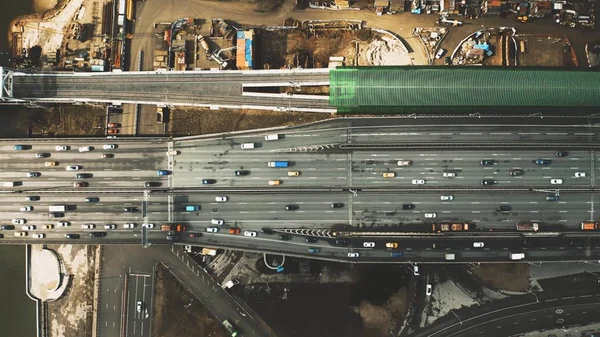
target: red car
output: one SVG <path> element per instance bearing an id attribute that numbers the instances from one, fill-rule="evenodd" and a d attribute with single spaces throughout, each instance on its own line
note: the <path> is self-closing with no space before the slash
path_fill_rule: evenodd
<path id="1" fill-rule="evenodd" d="M 192 238 L 196 238 L 201 236 L 201 233 L 189 233 L 189 237 Z"/>
<path id="2" fill-rule="evenodd" d="M 86 182 L 75 182 L 73 186 L 78 188 L 81 187 L 87 187 L 88 185 L 88 183 Z"/>
<path id="3" fill-rule="evenodd" d="M 119 123 L 109 123 L 108 126 L 108 128 L 117 128 L 121 127 L 121 124 Z"/>
<path id="4" fill-rule="evenodd" d="M 118 134 L 119 132 L 119 130 L 117 129 L 108 129 L 107 132 L 109 134 Z"/>
<path id="5" fill-rule="evenodd" d="M 177 224 L 176 226 L 176 230 L 177 232 L 181 232 L 186 230 L 186 226 L 181 224 Z"/>
<path id="6" fill-rule="evenodd" d="M 228 231 L 229 234 L 238 234 L 240 233 L 240 229 L 238 228 L 229 228 Z"/>

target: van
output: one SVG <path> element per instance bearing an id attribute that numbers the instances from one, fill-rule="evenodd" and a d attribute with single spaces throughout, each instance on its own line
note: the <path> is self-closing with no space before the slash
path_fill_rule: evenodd
<path id="1" fill-rule="evenodd" d="M 187 206 L 186 206 L 185 210 L 188 212 L 192 212 L 197 211 L 201 208 L 200 207 L 196 205 L 189 205 Z"/>
<path id="2" fill-rule="evenodd" d="M 523 253 L 511 253 L 510 255 L 510 259 L 513 260 L 521 260 L 525 258 L 525 254 Z"/>
<path id="3" fill-rule="evenodd" d="M 25 145 L 14 145 L 13 148 L 14 151 L 19 151 L 24 150 L 26 149 Z"/>
<path id="4" fill-rule="evenodd" d="M 255 144 L 253 143 L 242 143 L 241 145 L 241 149 L 253 149 L 255 148 Z"/>
<path id="5" fill-rule="evenodd" d="M 277 140 L 279 139 L 279 135 L 277 134 L 269 134 L 271 135 L 266 135 L 265 138 L 266 141 L 272 141 Z"/>

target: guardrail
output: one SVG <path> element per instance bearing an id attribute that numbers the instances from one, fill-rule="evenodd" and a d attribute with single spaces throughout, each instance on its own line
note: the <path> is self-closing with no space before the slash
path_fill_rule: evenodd
<path id="1" fill-rule="evenodd" d="M 386 149 L 408 149 L 412 150 L 417 149 L 533 149 L 554 149 L 558 148 L 573 149 L 587 149 L 591 150 L 596 149 L 600 146 L 600 143 L 596 142 L 561 143 L 543 142 L 525 142 L 489 143 L 476 143 L 472 142 L 468 143 L 456 142 L 445 143 L 435 142 L 422 142 L 420 143 L 406 143 L 384 144 L 340 144 L 339 148 L 343 150 L 363 150 Z"/>

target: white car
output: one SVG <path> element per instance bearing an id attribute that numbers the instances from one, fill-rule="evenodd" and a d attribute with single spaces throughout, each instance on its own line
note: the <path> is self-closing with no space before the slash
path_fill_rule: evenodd
<path id="1" fill-rule="evenodd" d="M 22 212 L 28 212 L 33 211 L 33 206 L 24 206 L 26 207 L 21 207 L 20 210 Z"/>
<path id="2" fill-rule="evenodd" d="M 45 234 L 43 233 L 39 233 L 41 234 L 33 234 L 32 237 L 35 238 L 36 238 L 40 239 L 45 238 Z"/>
<path id="3" fill-rule="evenodd" d="M 146 223 L 142 224 L 142 227 L 145 228 L 150 229 L 154 228 L 155 225 L 152 223 Z"/>
<path id="4" fill-rule="evenodd" d="M 142 308 L 142 301 L 137 301 L 136 309 L 138 313 L 141 312 Z"/>
<path id="5" fill-rule="evenodd" d="M 363 247 L 370 248 L 371 248 L 375 247 L 375 243 L 373 242 L 363 242 Z"/>
<path id="6" fill-rule="evenodd" d="M 218 227 L 208 227 L 207 226 L 206 231 L 212 233 L 216 233 L 220 230 L 219 229 Z"/>
<path id="7" fill-rule="evenodd" d="M 414 265 L 413 268 L 413 273 L 415 276 L 419 276 L 420 275 L 419 271 L 419 267 L 416 265 Z"/>
<path id="8" fill-rule="evenodd" d="M 244 236 L 251 237 L 255 237 L 257 236 L 257 232 L 255 231 L 244 231 Z"/>
<path id="9" fill-rule="evenodd" d="M 211 224 L 214 225 L 222 225 L 224 224 L 224 220 L 220 219 L 211 219 Z"/>
<path id="10" fill-rule="evenodd" d="M 452 172 L 443 172 L 443 177 L 448 178 L 452 178 L 456 177 L 456 173 Z"/>
<path id="11" fill-rule="evenodd" d="M 106 229 L 116 229 L 117 226 L 114 224 L 107 224 L 103 227 Z"/>
<path id="12" fill-rule="evenodd" d="M 421 185 L 425 184 L 425 180 L 423 179 L 413 179 L 412 182 L 413 185 Z"/>
<path id="13" fill-rule="evenodd" d="M 437 214 L 435 213 L 425 213 L 424 216 L 426 218 L 436 218 Z"/>
<path id="14" fill-rule="evenodd" d="M 353 258 L 357 258 L 361 255 L 357 252 L 349 252 L 347 255 L 348 257 Z"/>
<path id="15" fill-rule="evenodd" d="M 34 225 L 24 225 L 26 226 L 22 226 L 22 230 L 35 230 L 36 228 L 36 226 Z"/>
<path id="16" fill-rule="evenodd" d="M 216 198 L 215 196 L 215 201 L 218 202 L 224 202 L 228 201 L 228 197 L 226 196 L 217 196 Z"/>
<path id="17" fill-rule="evenodd" d="M 85 147 L 80 147 L 79 150 L 79 152 L 87 152 L 92 151 L 92 147 L 90 146 L 83 146 Z"/>
<path id="18" fill-rule="evenodd" d="M 116 149 L 116 145 L 114 144 L 105 144 L 104 146 L 103 144 L 103 149 L 106 150 L 111 150 Z"/>
<path id="19" fill-rule="evenodd" d="M 134 223 L 125 223 L 123 226 L 123 228 L 127 229 L 131 229 L 136 227 L 136 224 Z"/>
<path id="20" fill-rule="evenodd" d="M 57 226 L 64 227 L 70 226 L 70 223 L 67 221 L 58 221 L 57 224 Z"/>
<path id="21" fill-rule="evenodd" d="M 426 287 L 426 296 L 431 296 L 432 294 L 432 286 L 431 284 L 427 284 Z"/>
<path id="22" fill-rule="evenodd" d="M 441 195 L 440 198 L 441 201 L 452 201 L 454 199 L 453 195 Z"/>
<path id="23" fill-rule="evenodd" d="M 558 185 L 563 183 L 563 180 L 561 179 L 552 179 L 551 178 L 550 183 L 554 185 Z"/>
<path id="24" fill-rule="evenodd" d="M 435 58 L 438 59 L 440 59 L 446 52 L 446 50 L 441 48 L 436 52 Z"/>
<path id="25" fill-rule="evenodd" d="M 17 225 L 22 225 L 26 223 L 27 221 L 26 219 L 18 218 L 16 219 L 12 219 L 12 224 Z"/>
<path id="26" fill-rule="evenodd" d="M 168 156 L 174 156 L 179 154 L 179 151 L 177 150 L 170 150 L 172 151 L 167 151 L 166 154 Z"/>
<path id="27" fill-rule="evenodd" d="M 474 248 L 482 248 L 484 247 L 484 243 L 482 242 L 474 242 L 473 245 Z"/>
<path id="28" fill-rule="evenodd" d="M 82 169 L 82 166 L 78 165 L 71 165 L 73 166 L 68 166 L 66 167 L 66 171 L 77 171 Z"/>
<path id="29" fill-rule="evenodd" d="M 575 172 L 574 177 L 575 175 L 575 179 L 576 178 L 586 177 L 586 173 L 584 172 Z"/>
<path id="30" fill-rule="evenodd" d="M 398 166 L 410 166 L 412 163 L 412 161 L 410 160 L 399 160 L 397 163 Z"/>
<path id="31" fill-rule="evenodd" d="M 94 224 L 83 224 L 82 227 L 82 229 L 93 229 L 97 226 Z"/>
<path id="32" fill-rule="evenodd" d="M 60 152 L 64 151 L 68 151 L 69 150 L 69 146 L 67 146 L 57 145 L 55 148 L 56 151 L 60 151 Z"/>

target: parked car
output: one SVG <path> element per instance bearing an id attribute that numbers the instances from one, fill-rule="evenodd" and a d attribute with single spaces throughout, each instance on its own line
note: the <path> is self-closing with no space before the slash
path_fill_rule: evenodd
<path id="1" fill-rule="evenodd" d="M 432 294 L 432 286 L 431 284 L 427 284 L 426 287 L 426 296 L 431 296 Z"/>
<path id="2" fill-rule="evenodd" d="M 435 58 L 437 59 L 441 59 L 446 52 L 446 50 L 441 48 L 436 52 Z"/>

